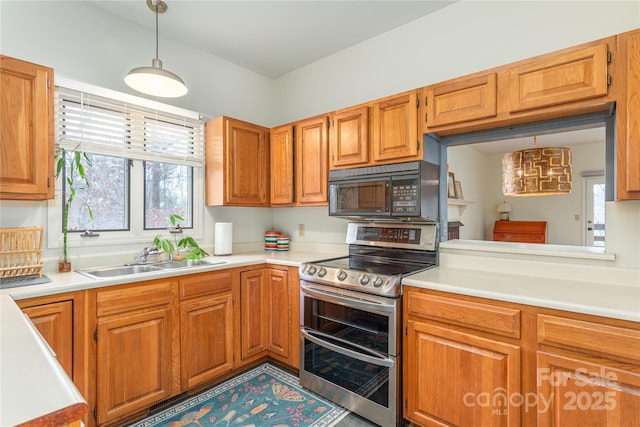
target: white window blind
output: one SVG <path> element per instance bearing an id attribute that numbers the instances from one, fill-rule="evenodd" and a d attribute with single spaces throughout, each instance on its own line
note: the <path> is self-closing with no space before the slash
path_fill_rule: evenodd
<path id="1" fill-rule="evenodd" d="M 197 167 L 202 167 L 204 163 L 204 120 L 172 113 L 82 91 L 58 86 L 55 93 L 56 117 L 56 142 L 65 148 L 72 149 L 79 145 L 83 151 L 132 159 L 172 163 Z"/>

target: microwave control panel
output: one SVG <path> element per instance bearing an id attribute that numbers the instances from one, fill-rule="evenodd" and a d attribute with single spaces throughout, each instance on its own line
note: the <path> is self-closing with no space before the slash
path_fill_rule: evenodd
<path id="1" fill-rule="evenodd" d="M 408 182 L 404 183 L 398 182 L 394 182 L 392 186 L 392 211 L 397 214 L 415 214 L 419 213 L 419 208 L 418 204 L 419 196 L 419 187 L 417 183 L 413 182 Z"/>

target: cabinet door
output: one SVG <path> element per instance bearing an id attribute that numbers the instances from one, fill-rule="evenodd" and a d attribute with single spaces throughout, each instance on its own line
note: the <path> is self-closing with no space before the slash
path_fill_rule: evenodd
<path id="1" fill-rule="evenodd" d="M 127 313 L 98 320 L 97 335 L 97 364 L 96 368 L 97 398 L 97 420 L 99 424 L 147 407 L 170 396 L 172 375 L 171 309 L 167 308 L 141 312 L 140 314 Z"/>
<path id="2" fill-rule="evenodd" d="M 609 365 L 605 360 L 598 364 L 593 358 L 582 358 L 578 355 L 537 352 L 538 363 L 537 372 L 538 427 L 553 426 L 590 426 L 633 427 L 638 425 L 638 414 L 640 414 L 640 373 L 622 369 L 626 365 L 614 364 Z"/>
<path id="3" fill-rule="evenodd" d="M 383 99 L 373 104 L 372 134 L 371 132 L 373 157 L 373 162 L 381 162 L 397 160 L 404 161 L 422 158 L 422 141 L 418 141 L 418 123 L 417 114 L 418 108 L 417 94 L 414 90 L 400 95 Z"/>
<path id="4" fill-rule="evenodd" d="M 70 378 L 73 378 L 73 301 L 68 300 L 23 308 L 22 311 L 29 317 L 36 328 L 55 353 L 58 361 Z"/>
<path id="5" fill-rule="evenodd" d="M 0 142 L 0 199 L 44 200 L 53 198 L 54 173 L 53 100 L 53 69 L 0 55 Z"/>
<path id="6" fill-rule="evenodd" d="M 285 358 L 289 358 L 290 348 L 290 321 L 291 305 L 288 272 L 274 269 L 267 269 L 267 286 L 269 294 L 269 303 L 268 307 L 269 323 L 269 337 L 268 342 L 269 350 L 279 356 Z"/>
<path id="7" fill-rule="evenodd" d="M 339 111 L 335 112 L 332 118 L 330 144 L 330 169 L 344 167 L 363 166 L 369 162 L 369 106 L 364 106 Z"/>
<path id="8" fill-rule="evenodd" d="M 267 339 L 269 332 L 268 317 L 269 309 L 268 305 L 269 301 L 263 273 L 264 269 L 242 272 L 240 276 L 241 308 L 241 358 L 246 359 L 261 353 L 268 349 Z"/>
<path id="9" fill-rule="evenodd" d="M 509 95 L 510 105 L 509 109 L 511 113 L 543 107 L 548 107 L 607 95 L 608 87 L 607 67 L 608 63 L 608 49 L 606 43 L 594 46 L 586 47 L 552 55 L 521 62 L 520 65 L 509 68 Z"/>
<path id="10" fill-rule="evenodd" d="M 328 146 L 327 141 L 328 119 L 324 116 L 299 122 L 296 126 L 295 156 L 296 160 L 296 200 L 298 204 L 307 205 L 322 205 L 327 203 L 328 169 Z"/>
<path id="11" fill-rule="evenodd" d="M 226 204 L 248 206 L 268 206 L 269 202 L 268 194 L 269 160 L 268 130 L 259 126 L 227 118 L 226 123 L 226 175 Z"/>
<path id="12" fill-rule="evenodd" d="M 181 345 L 181 381 L 183 389 L 187 389 L 212 379 L 232 369 L 233 365 L 233 323 L 232 294 L 228 294 L 182 303 L 180 309 Z"/>
<path id="13" fill-rule="evenodd" d="M 640 158 L 640 99 L 638 95 L 640 91 L 640 29 L 632 32 L 619 35 L 617 39 L 617 48 L 619 61 L 618 72 L 620 83 L 618 87 L 616 129 L 617 134 L 616 141 L 617 152 L 616 165 L 617 181 L 616 198 L 620 200 L 640 200 L 640 168 L 637 163 Z"/>
<path id="14" fill-rule="evenodd" d="M 472 78 L 462 78 L 443 84 L 439 84 L 428 87 L 426 93 L 426 101 L 427 112 L 426 123 L 428 129 L 451 124 L 497 116 L 497 73 L 491 73 L 483 76 Z"/>
<path id="15" fill-rule="evenodd" d="M 293 204 L 294 200 L 294 152 L 293 129 L 293 125 L 287 125 L 276 128 L 270 130 L 270 156 L 271 168 L 270 166 L 271 202 L 272 205 L 282 205 Z"/>
<path id="16" fill-rule="evenodd" d="M 405 418 L 421 425 L 432 426 L 454 425 L 459 426 L 520 426 L 520 409 L 510 397 L 520 395 L 520 347 L 459 331 L 410 320 L 408 324 L 405 363 Z"/>

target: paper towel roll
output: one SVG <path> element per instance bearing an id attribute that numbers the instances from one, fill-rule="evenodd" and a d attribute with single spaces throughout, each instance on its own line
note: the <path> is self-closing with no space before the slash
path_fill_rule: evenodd
<path id="1" fill-rule="evenodd" d="M 214 249 L 214 255 L 231 255 L 232 251 L 233 233 L 233 224 L 229 222 L 215 222 Z"/>

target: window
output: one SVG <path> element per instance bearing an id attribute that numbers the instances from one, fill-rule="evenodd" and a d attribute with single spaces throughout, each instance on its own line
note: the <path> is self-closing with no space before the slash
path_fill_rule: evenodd
<path id="1" fill-rule="evenodd" d="M 56 143 L 68 150 L 77 149 L 87 153 L 93 166 L 86 173 L 90 186 L 76 194 L 76 199 L 86 202 L 74 202 L 69 213 L 69 231 L 72 245 L 95 245 L 132 242 L 151 242 L 158 231 L 167 227 L 169 214 L 178 214 L 183 217 L 182 228 L 192 228 L 191 237 L 198 238 L 202 233 L 203 188 L 204 140 L 204 124 L 199 114 L 140 98 L 57 78 L 56 97 Z M 61 246 L 63 199 L 69 190 L 64 177 L 56 185 L 56 198 L 50 205 L 48 247 Z M 99 232 L 99 239 L 80 239 L 85 230 Z M 92 221 L 86 205 L 90 206 L 94 217 Z"/>
<path id="2" fill-rule="evenodd" d="M 68 232 L 81 232 L 86 230 L 97 231 L 129 230 L 129 205 L 128 201 L 129 185 L 128 163 L 125 158 L 95 154 L 88 154 L 92 167 L 86 171 L 86 177 L 90 184 L 89 188 L 78 190 L 75 198 L 85 203 L 73 203 L 70 208 L 69 213 Z M 63 177 L 63 199 L 67 199 L 69 188 L 66 183 L 67 169 Z M 95 214 L 92 221 L 87 205 Z"/>
<path id="3" fill-rule="evenodd" d="M 181 224 L 182 228 L 190 228 L 192 223 L 192 206 L 193 202 L 192 191 L 192 168 L 186 166 L 167 163 L 146 161 L 144 165 L 145 173 L 145 184 L 144 229 L 161 229 L 167 226 L 167 219 L 170 214 L 177 214 L 185 219 Z"/>

